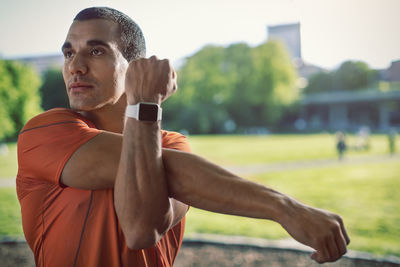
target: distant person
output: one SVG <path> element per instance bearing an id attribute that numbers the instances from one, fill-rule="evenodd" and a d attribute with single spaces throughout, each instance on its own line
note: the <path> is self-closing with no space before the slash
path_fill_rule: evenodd
<path id="1" fill-rule="evenodd" d="M 388 138 L 389 150 L 390 156 L 393 156 L 396 152 L 396 140 L 397 132 L 393 129 L 391 130 L 390 130 L 388 134 Z"/>
<path id="2" fill-rule="evenodd" d="M 0 143 L 0 155 L 5 156 L 7 156 L 9 151 L 8 147 L 6 143 Z"/>
<path id="3" fill-rule="evenodd" d="M 356 144 L 355 147 L 356 150 L 365 150 L 365 151 L 369 150 L 370 146 L 369 141 L 370 131 L 369 127 L 364 126 L 362 127 L 361 127 L 357 134 Z"/>
<path id="4" fill-rule="evenodd" d="M 340 160 L 342 160 L 345 152 L 347 148 L 345 137 L 345 135 L 344 133 L 339 131 L 339 132 L 336 133 L 336 137 L 337 141 L 336 147 L 339 159 Z"/>
<path id="5" fill-rule="evenodd" d="M 71 109 L 57 108 L 43 113 L 30 120 L 21 131 L 18 141 L 18 159 L 17 192 L 21 207 L 23 229 L 27 242 L 34 253 L 37 266 L 65 266 L 96 267 L 133 266 L 137 267 L 172 266 L 181 246 L 185 227 L 185 217 L 189 205 L 209 211 L 277 221 L 296 240 L 315 249 L 312 258 L 319 263 L 338 260 L 346 252 L 349 241 L 342 219 L 336 214 L 308 206 L 267 187 L 245 180 L 202 158 L 191 153 L 186 138 L 178 133 L 161 130 L 162 110 L 160 105 L 177 90 L 177 75 L 168 60 L 160 60 L 154 56 L 146 59 L 144 38 L 140 28 L 131 18 L 116 10 L 104 7 L 85 9 L 78 13 L 69 29 L 62 50 L 65 57 L 63 74 Z"/>

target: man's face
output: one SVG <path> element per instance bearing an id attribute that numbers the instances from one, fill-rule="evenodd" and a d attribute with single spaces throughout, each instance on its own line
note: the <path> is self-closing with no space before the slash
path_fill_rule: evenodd
<path id="1" fill-rule="evenodd" d="M 118 25 L 111 21 L 100 19 L 93 19 L 84 21 L 74 21 L 70 28 L 62 49 L 65 59 L 63 70 L 63 75 L 71 108 L 80 111 L 90 111 L 115 104 L 124 92 L 125 73 L 128 66 L 128 62 L 122 55 L 118 47 L 119 33 Z"/>

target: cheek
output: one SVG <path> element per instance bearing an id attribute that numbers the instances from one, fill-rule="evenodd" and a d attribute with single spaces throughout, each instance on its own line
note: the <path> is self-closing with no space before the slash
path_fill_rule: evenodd
<path id="1" fill-rule="evenodd" d="M 63 68 L 62 71 L 62 75 L 65 86 L 67 89 L 68 79 L 69 79 L 66 70 L 65 72 L 65 68 Z"/>
<path id="2" fill-rule="evenodd" d="M 116 68 L 116 72 L 114 74 L 114 83 L 118 92 L 123 92 L 125 89 L 125 83 L 126 69 L 128 69 L 124 66 L 119 66 L 119 68 Z"/>

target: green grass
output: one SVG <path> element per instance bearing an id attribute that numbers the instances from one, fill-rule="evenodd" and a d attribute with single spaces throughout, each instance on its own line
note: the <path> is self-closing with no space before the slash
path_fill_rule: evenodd
<path id="1" fill-rule="evenodd" d="M 320 159 L 331 159 L 337 157 L 335 142 L 335 136 L 328 134 L 311 134 L 309 135 L 278 135 L 256 136 L 190 136 L 189 140 L 192 148 L 193 152 L 206 158 L 216 163 L 224 165 L 236 165 L 259 164 L 274 162 L 279 162 L 298 161 Z M 368 155 L 380 155 L 388 153 L 388 143 L 386 135 L 373 135 L 370 139 L 370 150 L 366 151 L 362 151 L 348 150 L 347 156 L 354 157 Z M 354 146 L 356 142 L 356 137 L 350 135 L 347 139 L 348 146 Z M 397 142 L 397 151 L 400 151 L 400 142 Z"/>
<path id="2" fill-rule="evenodd" d="M 8 148 L 8 153 L 9 154 L 5 155 L 0 154 L 0 179 L 3 178 L 14 178 L 16 177 L 17 169 L 17 148 L 16 143 L 9 143 L 7 144 Z"/>
<path id="3" fill-rule="evenodd" d="M 23 234 L 21 220 L 20 206 L 17 198 L 15 188 L 0 188 L 0 236 L 22 236 Z"/>
<path id="4" fill-rule="evenodd" d="M 399 192 L 400 184 L 400 164 L 395 162 L 364 165 L 344 166 L 280 172 L 253 175 L 251 179 L 290 195 L 307 204 L 332 211 L 340 214 L 344 220 L 351 239 L 350 249 L 369 252 L 378 255 L 395 255 L 400 256 L 400 196 Z M 276 223 L 225 215 L 215 214 L 192 208 L 189 212 L 187 223 L 187 233 L 214 233 L 230 235 L 239 235 L 268 238 L 272 239 L 289 237 L 287 233 Z"/>

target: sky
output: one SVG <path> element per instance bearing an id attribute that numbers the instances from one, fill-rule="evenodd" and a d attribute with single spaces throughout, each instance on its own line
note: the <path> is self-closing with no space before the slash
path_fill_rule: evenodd
<path id="1" fill-rule="evenodd" d="M 360 60 L 365 62 L 372 68 L 380 69 L 389 67 L 391 62 L 400 58 L 400 0 L 225 0 L 171 0 L 167 1 L 157 0 L 31 0 L 0 0 L 0 57 L 9 58 L 60 53 L 60 49 L 73 18 L 82 9 L 93 6 L 108 6 L 118 9 L 133 18 L 141 26 L 146 39 L 148 56 L 156 55 L 160 58 L 169 58 L 175 65 L 208 44 L 225 46 L 233 43 L 244 42 L 252 46 L 259 45 L 267 39 L 267 26 L 300 22 L 301 32 L 302 58 L 306 62 L 330 69 L 336 68 L 345 60 Z"/>

